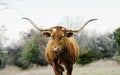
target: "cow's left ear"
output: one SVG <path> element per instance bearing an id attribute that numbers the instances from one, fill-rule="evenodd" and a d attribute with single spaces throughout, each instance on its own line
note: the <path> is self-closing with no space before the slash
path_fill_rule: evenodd
<path id="1" fill-rule="evenodd" d="M 50 37 L 51 33 L 49 32 L 43 32 L 43 37 L 46 38 Z"/>
<path id="2" fill-rule="evenodd" d="M 71 37 L 73 34 L 73 32 L 66 32 L 66 37 Z"/>

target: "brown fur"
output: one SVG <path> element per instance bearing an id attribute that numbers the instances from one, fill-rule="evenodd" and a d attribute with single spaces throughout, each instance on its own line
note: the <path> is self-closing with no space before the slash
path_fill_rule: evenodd
<path id="1" fill-rule="evenodd" d="M 60 39 L 60 37 L 66 34 L 65 29 L 64 31 L 60 29 L 62 28 L 60 28 L 59 30 L 59 27 L 55 29 L 58 29 L 54 32 L 52 32 L 50 33 L 54 35 L 51 36 L 53 36 L 51 40 L 48 42 L 47 47 L 46 45 L 45 55 L 47 59 L 49 64 L 52 66 L 55 73 L 55 75 L 63 75 L 62 73 L 64 70 L 63 65 L 67 71 L 67 73 L 65 74 L 70 75 L 72 74 L 73 66 L 73 65 L 76 61 L 79 55 L 79 49 L 77 44 L 74 38 L 73 37 L 69 37 L 65 36 L 64 37 L 63 39 Z M 58 51 L 53 51 L 53 47 L 56 46 L 60 48 L 62 50 Z"/>

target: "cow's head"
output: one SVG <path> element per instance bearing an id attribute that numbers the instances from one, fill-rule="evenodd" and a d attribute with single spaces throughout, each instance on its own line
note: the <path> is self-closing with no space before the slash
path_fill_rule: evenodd
<path id="1" fill-rule="evenodd" d="M 61 51 L 64 47 L 65 49 L 65 39 L 71 37 L 72 36 L 74 32 L 80 32 L 88 23 L 92 21 L 97 20 L 98 19 L 91 19 L 86 22 L 85 23 L 80 29 L 76 30 L 69 30 L 63 27 L 59 26 L 52 27 L 49 29 L 41 29 L 37 27 L 33 21 L 27 18 L 22 18 L 25 19 L 26 19 L 31 22 L 31 23 L 34 27 L 40 31 L 41 31 L 43 32 L 43 36 L 46 37 L 44 38 L 51 37 L 51 39 L 53 44 L 52 48 L 54 52 L 57 52 Z"/>
<path id="2" fill-rule="evenodd" d="M 59 52 L 63 50 L 65 50 L 66 45 L 65 41 L 67 37 L 68 38 L 72 36 L 73 34 L 73 32 L 72 31 L 68 31 L 66 28 L 59 26 L 54 26 L 56 27 L 52 27 L 51 26 L 50 31 L 45 31 L 44 30 L 43 35 L 45 38 L 50 37 L 51 37 L 52 45 L 52 50 L 55 52 Z"/>

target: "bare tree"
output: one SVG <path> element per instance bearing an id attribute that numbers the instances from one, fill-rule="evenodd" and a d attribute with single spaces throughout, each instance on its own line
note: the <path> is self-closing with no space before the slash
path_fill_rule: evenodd
<path id="1" fill-rule="evenodd" d="M 12 9 L 15 8 L 11 5 L 15 5 L 12 3 L 19 1 L 23 1 L 21 0 L 0 0 L 0 12 L 5 10 L 8 9 Z"/>
<path id="2" fill-rule="evenodd" d="M 79 26 L 82 24 L 83 20 L 84 19 L 78 16 L 76 17 L 77 16 L 74 17 L 67 16 L 63 17 L 63 18 L 59 23 L 58 21 L 58 25 L 61 25 L 67 28 L 68 29 L 78 29 L 82 26 Z"/>
<path id="3" fill-rule="evenodd" d="M 10 4 L 5 0 L 0 0 L 0 12 L 6 9 L 8 9 Z"/>
<path id="4" fill-rule="evenodd" d="M 6 37 L 6 32 L 7 30 L 5 26 L 3 24 L 0 28 L 0 46 L 1 44 L 0 48 L 3 49 L 2 51 L 5 53 L 7 52 L 5 51 L 4 51 L 4 47 L 8 46 L 7 45 L 7 42 L 9 39 L 10 38 Z"/>

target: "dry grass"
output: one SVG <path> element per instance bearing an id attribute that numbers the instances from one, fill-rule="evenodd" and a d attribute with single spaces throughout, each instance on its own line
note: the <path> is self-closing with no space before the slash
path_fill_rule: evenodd
<path id="1" fill-rule="evenodd" d="M 101 60 L 90 64 L 83 67 L 76 65 L 74 65 L 73 75 L 120 75 L 120 65 L 115 62 L 110 60 L 104 61 L 105 60 Z M 7 66 L 6 69 L 0 71 L 0 75 L 54 75 L 54 74 L 51 67 L 50 66 L 46 67 L 38 67 L 40 68 L 33 67 L 32 69 L 26 70 L 21 70 L 18 68 L 10 66 Z M 65 75 L 65 73 L 63 74 Z"/>

